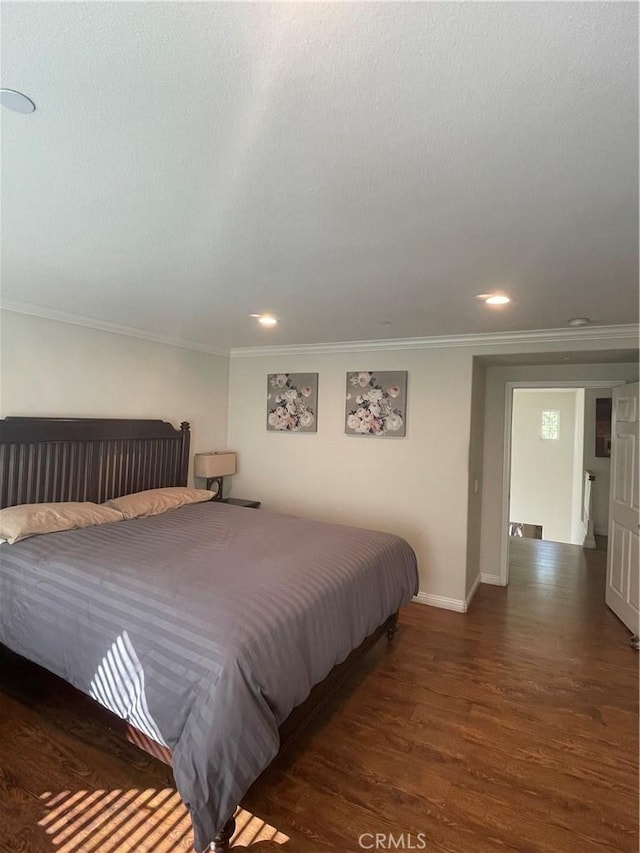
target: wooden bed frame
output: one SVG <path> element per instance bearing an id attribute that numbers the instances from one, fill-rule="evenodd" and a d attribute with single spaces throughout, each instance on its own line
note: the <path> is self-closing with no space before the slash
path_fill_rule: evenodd
<path id="1" fill-rule="evenodd" d="M 122 495 L 153 488 L 187 485 L 190 437 L 190 424 L 184 421 L 178 431 L 169 423 L 158 420 L 35 418 L 9 417 L 0 420 L 0 509 L 20 504 L 65 501 L 91 501 L 99 503 Z M 82 706 L 85 713 L 107 725 L 128 741 L 169 765 L 172 761 L 171 750 L 160 745 L 131 725 L 53 674 L 15 654 L 0 644 L 0 661 L 9 678 L 23 685 L 37 685 L 38 689 Z M 391 616 L 321 682 L 314 687 L 306 701 L 295 709 L 280 727 L 280 752 L 285 751 L 346 679 L 363 656 L 384 633 L 391 640 L 397 629 L 397 613 Z M 236 824 L 232 815 L 213 842 L 213 849 L 218 853 L 228 850 Z"/>

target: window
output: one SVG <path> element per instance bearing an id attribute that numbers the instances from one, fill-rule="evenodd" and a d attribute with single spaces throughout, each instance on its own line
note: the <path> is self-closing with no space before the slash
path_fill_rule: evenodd
<path id="1" fill-rule="evenodd" d="M 557 410 L 546 410 L 542 412 L 541 435 L 541 439 L 546 440 L 559 440 L 559 432 L 560 412 Z"/>

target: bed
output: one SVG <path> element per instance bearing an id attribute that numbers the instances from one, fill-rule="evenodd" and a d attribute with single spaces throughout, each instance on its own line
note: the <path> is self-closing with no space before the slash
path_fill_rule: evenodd
<path id="1" fill-rule="evenodd" d="M 62 681 L 95 700 L 95 709 L 130 740 L 173 766 L 177 787 L 192 816 L 196 851 L 228 849 L 237 803 L 286 742 L 298 732 L 365 651 L 383 634 L 394 635 L 398 609 L 418 590 L 415 556 L 405 541 L 396 536 L 211 502 L 178 508 L 157 516 L 35 536 L 12 545 L 0 545 L 0 643 L 16 671 L 35 670 L 38 678 Z M 189 458 L 189 426 L 185 421 L 178 431 L 163 421 L 7 418 L 0 422 L 0 506 L 68 500 L 103 502 L 131 492 L 186 484 Z"/>

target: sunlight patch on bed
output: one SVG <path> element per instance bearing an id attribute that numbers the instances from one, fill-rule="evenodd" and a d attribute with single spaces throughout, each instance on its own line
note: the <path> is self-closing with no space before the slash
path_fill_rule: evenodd
<path id="1" fill-rule="evenodd" d="M 114 642 L 104 657 L 90 685 L 90 696 L 121 718 L 126 720 L 150 738 L 163 746 L 167 745 L 149 711 L 145 693 L 145 677 L 143 667 L 125 630 Z"/>
<path id="2" fill-rule="evenodd" d="M 47 811 L 38 823 L 46 832 L 56 853 L 191 853 L 193 841 L 192 827 L 189 814 L 176 791 L 170 788 L 156 789 L 143 789 L 46 792 L 39 796 Z M 266 841 L 285 845 L 289 837 L 242 808 L 236 811 L 236 831 L 231 845 L 244 848 Z"/>

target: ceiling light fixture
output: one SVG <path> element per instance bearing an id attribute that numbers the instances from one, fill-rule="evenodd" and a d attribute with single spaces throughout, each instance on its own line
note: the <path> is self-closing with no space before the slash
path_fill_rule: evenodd
<path id="1" fill-rule="evenodd" d="M 479 294 L 476 298 L 484 302 L 485 304 L 495 306 L 499 306 L 507 304 L 511 302 L 511 298 L 504 294 L 497 293 L 495 294 Z"/>
<path id="2" fill-rule="evenodd" d="M 568 325 L 572 327 L 580 327 L 589 325 L 591 321 L 589 318 L 582 317 L 580 318 L 573 318 L 568 321 Z"/>
<path id="3" fill-rule="evenodd" d="M 5 107 L 13 111 L 25 114 L 33 113 L 36 109 L 35 103 L 28 97 L 22 93 L 11 89 L 0 88 L 0 104 Z"/>
<path id="4" fill-rule="evenodd" d="M 261 326 L 268 327 L 272 327 L 278 324 L 278 319 L 272 315 L 268 314 L 251 314 L 250 316 L 256 319 Z"/>

